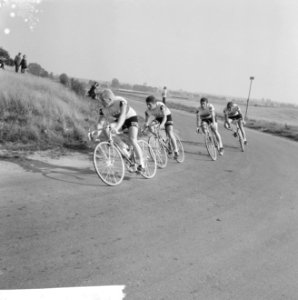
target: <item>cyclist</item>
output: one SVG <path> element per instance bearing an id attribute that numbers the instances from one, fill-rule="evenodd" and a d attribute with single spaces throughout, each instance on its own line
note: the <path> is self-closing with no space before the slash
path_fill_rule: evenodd
<path id="1" fill-rule="evenodd" d="M 165 130 L 170 139 L 174 149 L 174 158 L 177 159 L 179 155 L 177 144 L 174 134 L 173 123 L 171 112 L 167 106 L 162 102 L 157 100 L 153 95 L 146 97 L 146 101 L 147 109 L 145 112 L 145 127 L 149 127 L 150 123 L 151 123 L 155 120 L 160 124 L 160 128 Z"/>
<path id="2" fill-rule="evenodd" d="M 217 116 L 216 115 L 214 106 L 210 103 L 208 103 L 208 99 L 204 97 L 200 99 L 200 105 L 196 111 L 196 115 L 197 133 L 201 132 L 200 131 L 201 128 L 204 134 L 204 128 L 202 125 L 204 122 L 211 125 L 210 126 L 211 130 L 213 131 L 218 141 L 220 149 L 219 150 L 219 155 L 223 155 L 224 150 L 221 137 L 218 130 Z"/>
<path id="3" fill-rule="evenodd" d="M 103 89 L 99 95 L 100 106 L 99 111 L 99 118 L 97 128 L 100 131 L 103 127 L 105 120 L 108 119 L 111 124 L 112 132 L 117 133 L 121 130 L 128 129 L 128 133 L 129 141 L 132 145 L 137 156 L 141 164 L 137 168 L 137 172 L 144 172 L 144 161 L 141 149 L 137 142 L 138 128 L 138 117 L 136 111 L 130 106 L 125 98 L 116 95 L 109 89 Z M 117 141 L 123 146 L 124 144 L 121 140 Z"/>
<path id="4" fill-rule="evenodd" d="M 244 128 L 244 125 L 243 116 L 241 112 L 240 107 L 232 101 L 228 101 L 227 105 L 223 112 L 225 117 L 225 121 L 224 126 L 225 128 L 230 129 L 231 128 L 230 124 L 232 121 L 233 120 L 237 120 L 237 122 L 241 131 L 243 137 L 244 143 L 245 144 L 247 144 L 246 135 Z M 235 134 L 234 133 L 235 137 L 237 136 L 236 132 Z"/>

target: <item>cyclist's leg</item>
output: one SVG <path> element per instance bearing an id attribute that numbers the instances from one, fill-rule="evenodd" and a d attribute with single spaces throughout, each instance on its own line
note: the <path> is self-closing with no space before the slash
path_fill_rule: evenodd
<path id="1" fill-rule="evenodd" d="M 246 135 L 243 124 L 243 120 L 242 117 L 238 120 L 238 124 L 243 137 L 244 142 L 247 142 Z"/>
<path id="2" fill-rule="evenodd" d="M 139 145 L 138 144 L 137 140 L 138 132 L 138 128 L 137 124 L 133 124 L 129 127 L 128 132 L 129 140 L 134 149 L 135 152 L 138 160 L 139 160 L 141 167 L 144 168 L 144 159 L 142 153 L 142 151 Z"/>
<path id="3" fill-rule="evenodd" d="M 208 123 L 206 121 L 202 121 L 201 125 L 201 129 L 204 135 L 205 133 L 206 135 L 206 126 L 208 126 Z"/>
<path id="4" fill-rule="evenodd" d="M 219 133 L 218 128 L 218 124 L 216 121 L 214 126 L 212 123 L 211 126 L 210 125 L 212 131 L 213 131 L 217 139 L 219 146 L 220 149 L 223 149 L 223 145 L 222 141 L 221 136 Z"/>
<path id="5" fill-rule="evenodd" d="M 173 144 L 173 149 L 176 154 L 178 151 L 178 149 L 176 139 L 174 135 L 173 125 L 169 125 L 168 123 L 165 128 L 166 132 L 169 137 L 171 141 L 172 146 Z"/>

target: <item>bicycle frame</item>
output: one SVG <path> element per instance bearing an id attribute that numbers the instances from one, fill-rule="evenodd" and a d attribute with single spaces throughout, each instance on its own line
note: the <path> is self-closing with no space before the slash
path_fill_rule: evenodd
<path id="1" fill-rule="evenodd" d="M 168 154 L 172 154 L 173 152 L 171 142 L 169 137 L 165 130 L 164 129 L 166 137 L 166 138 L 163 137 L 160 132 L 161 131 L 160 126 L 160 124 L 156 122 L 153 123 L 155 124 L 153 124 L 149 127 L 149 131 L 158 139 L 166 150 Z"/>
<path id="2" fill-rule="evenodd" d="M 101 129 L 95 130 L 91 132 L 91 136 L 92 136 L 97 132 L 102 132 L 102 130 L 105 130 L 107 134 L 107 142 L 111 145 L 115 146 L 119 151 L 122 157 L 125 161 L 125 162 L 129 164 L 125 164 L 125 165 L 128 170 L 128 171 L 132 171 L 128 168 L 133 167 L 134 167 L 136 163 L 135 155 L 131 145 L 129 147 L 129 155 L 128 157 L 126 153 L 124 153 L 123 148 L 119 146 L 119 144 L 114 140 L 114 136 L 117 134 L 113 134 L 111 128 L 110 124 L 106 125 L 108 126 L 105 126 Z M 119 132 L 119 134 L 123 133 L 124 132 Z"/>

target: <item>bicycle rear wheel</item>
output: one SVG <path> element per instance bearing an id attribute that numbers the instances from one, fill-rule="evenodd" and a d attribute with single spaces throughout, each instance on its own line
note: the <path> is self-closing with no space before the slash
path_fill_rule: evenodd
<path id="1" fill-rule="evenodd" d="M 104 141 L 98 144 L 95 148 L 93 156 L 93 160 L 94 166 L 98 176 L 102 181 L 108 185 L 113 186 L 119 185 L 122 181 L 124 177 L 125 172 L 125 168 L 123 159 L 121 154 L 117 148 L 108 142 Z"/>
<path id="2" fill-rule="evenodd" d="M 145 178 L 152 178 L 155 176 L 157 168 L 157 165 L 155 153 L 151 147 L 146 141 L 142 140 L 138 140 L 138 143 L 142 151 L 142 153 L 144 161 L 144 165 L 145 171 L 140 174 Z"/>
<path id="3" fill-rule="evenodd" d="M 174 134 L 176 140 L 178 151 L 179 154 L 177 159 L 175 160 L 180 163 L 182 163 L 183 162 L 185 158 L 184 149 L 183 145 L 178 135 L 176 134 Z"/>
<path id="4" fill-rule="evenodd" d="M 167 154 L 166 150 L 158 138 L 154 136 L 150 136 L 148 140 L 148 144 L 152 147 L 151 148 L 154 152 L 155 153 L 157 166 L 160 168 L 165 168 L 167 164 L 168 160 Z"/>
<path id="5" fill-rule="evenodd" d="M 210 133 L 211 132 L 206 132 L 205 135 L 205 144 L 208 152 L 212 160 L 215 161 L 217 158 L 217 149 L 215 147 L 213 137 Z"/>

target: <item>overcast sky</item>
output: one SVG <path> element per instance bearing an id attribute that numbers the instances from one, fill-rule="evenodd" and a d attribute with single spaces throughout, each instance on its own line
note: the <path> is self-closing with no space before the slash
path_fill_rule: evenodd
<path id="1" fill-rule="evenodd" d="M 27 55 L 28 62 L 37 62 L 48 71 L 57 74 L 66 73 L 71 77 L 75 77 L 99 80 L 111 80 L 116 77 L 121 82 L 153 85 L 160 87 L 166 85 L 170 89 L 181 89 L 193 92 L 199 92 L 230 96 L 248 97 L 250 75 L 255 77 L 252 86 L 251 97 L 270 99 L 274 101 L 298 103 L 298 0 L 51 0 L 11 1 L 0 0 L 0 47 L 7 49 L 12 57 L 19 51 Z"/>

